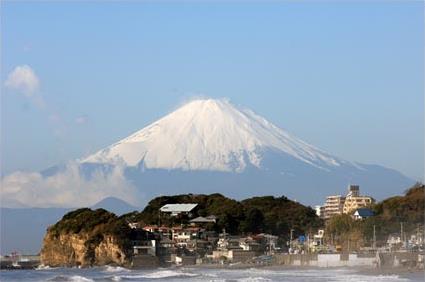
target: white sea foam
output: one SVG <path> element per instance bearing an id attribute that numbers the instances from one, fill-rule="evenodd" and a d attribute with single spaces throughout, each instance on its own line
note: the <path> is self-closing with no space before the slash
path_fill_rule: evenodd
<path id="1" fill-rule="evenodd" d="M 122 276 L 122 278 L 129 279 L 138 279 L 142 278 L 149 279 L 173 278 L 182 277 L 180 278 L 187 277 L 195 277 L 200 275 L 198 274 L 188 272 L 184 272 L 171 270 L 159 270 L 161 271 L 157 271 L 140 275 L 128 275 Z"/>
<path id="2" fill-rule="evenodd" d="M 81 276 L 80 275 L 66 276 L 58 275 L 60 276 L 56 276 L 51 279 L 49 279 L 49 281 L 53 281 L 70 282 L 94 282 L 94 280 L 92 279 Z"/>
<path id="3" fill-rule="evenodd" d="M 53 268 L 47 265 L 41 264 L 39 265 L 34 269 L 39 270 L 43 270 L 56 269 L 54 268 Z"/>
<path id="4" fill-rule="evenodd" d="M 110 265 L 106 266 L 105 267 L 104 271 L 107 272 L 111 273 L 122 272 L 127 272 L 131 271 L 129 269 L 117 266 L 108 266 Z"/>
<path id="5" fill-rule="evenodd" d="M 271 279 L 262 277 L 261 276 L 259 277 L 250 277 L 237 279 L 237 281 L 246 282 L 244 281 L 248 282 L 265 281 L 272 281 Z"/>
<path id="6" fill-rule="evenodd" d="M 140 269 L 137 270 L 114 267 L 96 267 L 83 269 L 71 268 L 44 269 L 25 271 L 18 271 L 2 272 L 1 282 L 27 281 L 29 276 L 33 277 L 32 281 L 74 282 L 109 281 L 177 281 L 212 281 L 216 282 L 221 281 L 271 281 L 294 282 L 325 282 L 329 281 L 336 282 L 376 282 L 385 281 L 394 282 L 423 281 L 423 277 L 420 273 L 388 274 L 374 275 L 370 273 L 362 273 L 359 269 L 341 268 L 313 269 L 299 269 L 277 268 L 269 269 L 265 268 L 239 269 L 231 269 L 189 268 L 174 268 L 168 269 L 162 268 L 154 270 Z"/>

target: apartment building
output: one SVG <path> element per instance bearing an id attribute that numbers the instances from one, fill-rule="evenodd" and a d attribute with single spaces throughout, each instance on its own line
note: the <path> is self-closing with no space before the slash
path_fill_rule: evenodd
<path id="1" fill-rule="evenodd" d="M 350 185 L 349 187 L 349 191 L 345 199 L 343 210 L 343 214 L 348 214 L 355 211 L 356 210 L 362 208 L 371 207 L 369 206 L 375 202 L 375 201 L 372 197 L 368 196 L 364 196 L 360 195 L 360 190 L 358 185 Z"/>
<path id="2" fill-rule="evenodd" d="M 343 210 L 345 201 L 345 197 L 344 197 L 340 195 L 333 195 L 327 197 L 326 200 L 324 207 L 324 211 L 323 216 L 321 213 L 322 218 L 327 219 L 335 215 L 343 214 Z"/>

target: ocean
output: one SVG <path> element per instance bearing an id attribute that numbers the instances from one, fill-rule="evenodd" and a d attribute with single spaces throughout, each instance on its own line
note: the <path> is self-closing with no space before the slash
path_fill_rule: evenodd
<path id="1" fill-rule="evenodd" d="M 6 270 L 0 272 L 0 281 L 4 282 L 11 281 L 56 281 L 61 282 L 72 281 L 77 282 L 106 281 L 218 281 L 292 281 L 290 282 L 313 281 L 362 281 L 366 282 L 373 281 L 424 281 L 423 273 L 382 274 L 363 274 L 358 270 L 350 268 L 297 269 L 261 268 L 233 269 L 191 267 L 162 268 L 147 270 L 131 270 L 119 267 L 106 266 L 100 267 L 82 269 L 74 268 L 46 268 L 34 270 Z"/>

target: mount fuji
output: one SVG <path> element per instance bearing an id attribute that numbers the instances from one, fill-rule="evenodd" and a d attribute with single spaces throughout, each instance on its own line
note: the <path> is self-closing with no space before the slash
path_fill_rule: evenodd
<path id="1" fill-rule="evenodd" d="M 394 170 L 377 165 L 361 164 L 341 159 L 315 147 L 290 134 L 248 109 L 236 107 L 224 99 L 199 99 L 188 103 L 155 122 L 110 146 L 80 160 L 80 169 L 89 177 L 92 172 L 100 169 L 106 171 L 118 166 L 125 167 L 125 175 L 141 192 L 148 199 L 161 194 L 190 193 L 211 193 L 218 192 L 237 198 L 268 194 L 283 195 L 310 204 L 322 202 L 325 196 L 331 194 L 344 194 L 347 185 L 351 183 L 359 184 L 364 192 L 379 199 L 391 195 L 400 193 L 414 181 Z"/>
<path id="2" fill-rule="evenodd" d="M 26 173 L 18 172 L 2 179 L 1 203 L 8 203 L 10 208 L 2 207 L 0 211 L 6 217 L 0 222 L 2 252 L 9 252 L 17 249 L 29 252 L 38 252 L 47 226 L 55 222 L 69 209 L 83 206 L 102 207 L 118 213 L 143 209 L 144 204 L 155 196 L 189 193 L 221 193 L 229 197 L 241 199 L 259 195 L 283 195 L 309 205 L 324 203 L 326 195 L 346 193 L 346 186 L 351 183 L 359 184 L 364 194 L 380 199 L 400 193 L 413 184 L 412 180 L 394 170 L 375 165 L 360 164 L 341 159 L 315 147 L 286 132 L 250 110 L 236 107 L 226 100 L 205 99 L 192 101 L 128 137 L 83 159 L 50 168 L 40 173 Z M 16 222 L 28 222 L 32 224 L 16 224 Z"/>

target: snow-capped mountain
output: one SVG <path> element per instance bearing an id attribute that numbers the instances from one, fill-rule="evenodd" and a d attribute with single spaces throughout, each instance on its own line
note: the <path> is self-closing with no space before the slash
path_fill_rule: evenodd
<path id="1" fill-rule="evenodd" d="M 341 165 L 342 161 L 289 134 L 248 109 L 238 109 L 226 100 L 218 100 L 208 99 L 193 101 L 128 137 L 86 158 L 83 162 L 94 163 L 106 163 L 110 164 L 123 163 L 128 166 L 137 166 L 141 164 L 148 169 L 211 170 L 215 171 L 242 172 L 248 164 L 260 168 L 265 150 L 274 150 L 288 155 L 307 164 L 324 169 Z"/>
<path id="2" fill-rule="evenodd" d="M 110 168 L 118 165 L 126 167 L 126 175 L 143 193 L 148 199 L 158 194 L 193 193 L 205 193 L 220 192 L 237 198 L 265 194 L 284 195 L 309 203 L 320 203 L 328 194 L 344 194 L 347 185 L 351 183 L 360 184 L 363 191 L 375 197 L 380 198 L 399 193 L 409 186 L 413 181 L 396 171 L 379 166 L 354 163 L 331 155 L 297 138 L 248 109 L 236 107 L 226 100 L 202 99 L 189 102 L 171 113 L 124 139 L 81 160 L 80 164 L 84 171 Z"/>

